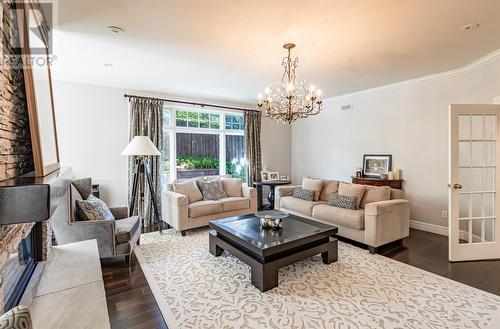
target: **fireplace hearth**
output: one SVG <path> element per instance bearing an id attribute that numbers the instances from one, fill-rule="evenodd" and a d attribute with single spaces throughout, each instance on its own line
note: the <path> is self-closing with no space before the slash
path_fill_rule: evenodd
<path id="1" fill-rule="evenodd" d="M 39 277 L 33 277 L 33 273 L 38 273 L 37 267 L 43 268 L 43 261 L 47 260 L 48 255 L 52 241 L 52 233 L 50 223 L 51 219 L 56 216 L 63 216 L 69 218 L 69 188 L 71 181 L 71 168 L 63 168 L 44 177 L 34 177 L 29 174 L 0 182 L 0 313 L 18 305 L 21 299 L 24 304 L 26 288 L 31 286 Z"/>

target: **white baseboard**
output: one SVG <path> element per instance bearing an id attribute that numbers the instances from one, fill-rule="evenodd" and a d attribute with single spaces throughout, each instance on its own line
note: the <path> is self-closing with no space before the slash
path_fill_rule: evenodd
<path id="1" fill-rule="evenodd" d="M 449 232 L 448 227 L 432 224 L 419 221 L 411 220 L 410 221 L 410 228 L 437 234 L 445 236 L 449 236 Z M 460 239 L 464 240 L 468 240 L 469 236 L 468 232 L 464 231 L 460 231 Z M 481 237 L 473 234 L 472 237 L 472 241 L 475 242 L 479 242 L 481 241 Z"/>
<path id="2" fill-rule="evenodd" d="M 448 236 L 448 227 L 432 224 L 419 221 L 411 220 L 410 221 L 410 228 L 433 233 L 441 235 Z"/>

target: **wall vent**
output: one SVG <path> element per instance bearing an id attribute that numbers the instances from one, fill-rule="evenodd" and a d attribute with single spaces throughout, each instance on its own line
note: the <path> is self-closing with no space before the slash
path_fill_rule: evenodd
<path id="1" fill-rule="evenodd" d="M 341 108 L 342 111 L 351 111 L 353 109 L 353 105 L 352 104 L 348 104 L 346 105 L 342 105 Z"/>

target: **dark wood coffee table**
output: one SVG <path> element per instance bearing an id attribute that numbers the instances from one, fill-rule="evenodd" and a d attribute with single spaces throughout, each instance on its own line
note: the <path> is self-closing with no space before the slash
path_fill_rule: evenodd
<path id="1" fill-rule="evenodd" d="M 225 250 L 251 267 L 251 281 L 253 285 L 263 292 L 278 286 L 278 270 L 283 267 L 321 253 L 324 264 L 330 264 L 338 260 L 338 240 L 333 237 L 338 231 L 337 227 L 297 216 L 291 215 L 284 220 L 282 229 L 276 231 L 261 228 L 259 219 L 254 215 L 248 215 L 212 221 L 208 224 L 214 231 L 209 232 L 209 249 L 211 254 L 218 257 Z"/>

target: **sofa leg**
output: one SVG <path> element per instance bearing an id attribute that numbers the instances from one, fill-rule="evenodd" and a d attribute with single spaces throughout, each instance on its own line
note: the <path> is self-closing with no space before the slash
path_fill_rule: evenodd
<path id="1" fill-rule="evenodd" d="M 139 236 L 136 243 L 138 245 L 140 245 L 140 236 Z"/>
<path id="2" fill-rule="evenodd" d="M 377 254 L 377 248 L 375 247 L 369 246 L 369 250 L 370 254 Z"/>
<path id="3" fill-rule="evenodd" d="M 181 236 L 186 236 L 187 230 L 181 230 Z"/>
<path id="4" fill-rule="evenodd" d="M 130 255 L 126 255 L 125 258 L 125 262 L 128 268 L 129 267 L 130 267 L 131 262 L 130 260 L 131 256 Z"/>

